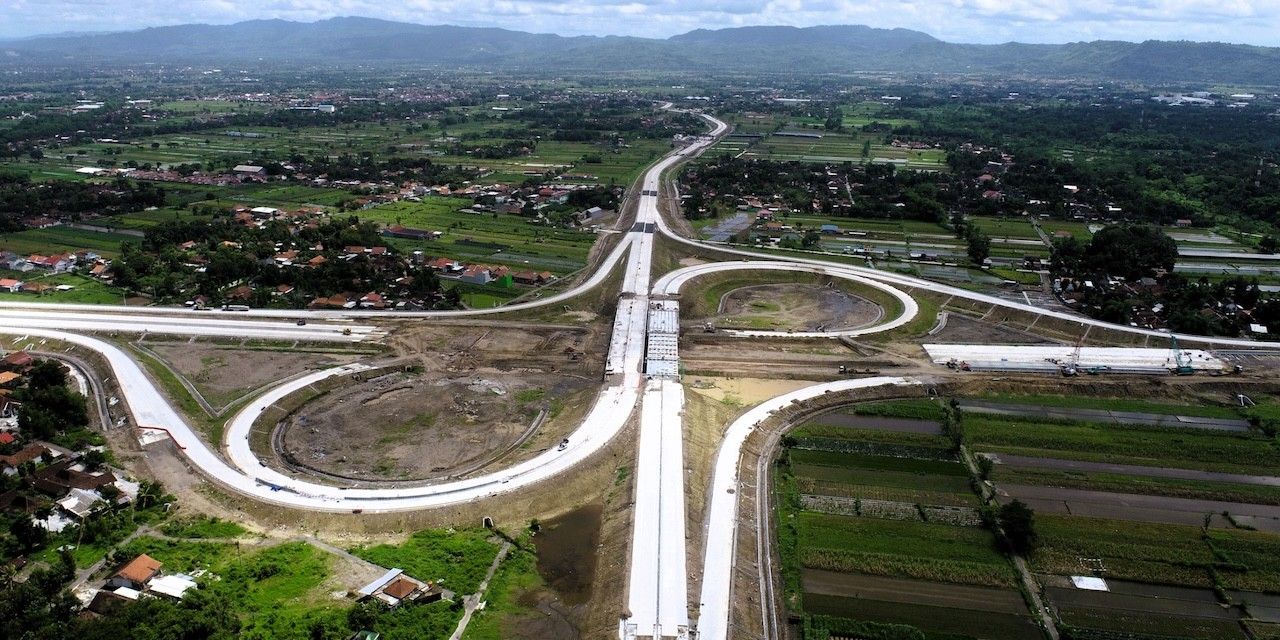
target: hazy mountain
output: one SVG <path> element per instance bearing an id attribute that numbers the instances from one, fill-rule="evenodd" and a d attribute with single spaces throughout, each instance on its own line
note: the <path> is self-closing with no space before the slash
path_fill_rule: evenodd
<path id="1" fill-rule="evenodd" d="M 1280 85 L 1280 49 L 1216 43 L 1150 41 L 1141 43 L 1103 41 L 1057 45 L 1006 44 L 982 45 L 947 43 L 917 31 L 856 26 L 782 27 L 749 27 L 715 30 L 697 30 L 663 40 L 629 37 L 566 37 L 490 28 L 421 25 L 362 18 L 337 18 L 311 23 L 264 19 L 228 25 L 187 25 L 111 33 L 49 36 L 0 43 L 8 63 L 39 61 L 82 62 L 220 62 L 253 61 L 345 65 L 406 64 L 480 66 L 511 69 L 591 70 L 835 72 L 872 71 L 935 73 L 1027 73 L 1050 77 L 1079 77 L 1155 81 L 1216 82 Z"/>

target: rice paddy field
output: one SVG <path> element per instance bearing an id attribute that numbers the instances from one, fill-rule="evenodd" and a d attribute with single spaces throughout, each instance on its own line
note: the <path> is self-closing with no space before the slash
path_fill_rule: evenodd
<path id="1" fill-rule="evenodd" d="M 983 413 L 975 406 L 960 410 L 968 450 L 1004 458 L 987 476 L 1003 502 L 1034 486 L 1038 495 L 1061 491 L 1068 510 L 1040 508 L 1046 502 L 1031 501 L 1039 546 L 1028 557 L 1029 567 L 1064 639 L 1099 640 L 1151 637 L 1189 639 L 1247 638 L 1245 627 L 1267 628 L 1274 592 L 1280 592 L 1280 536 L 1263 517 L 1205 511 L 1161 522 L 1161 499 L 1233 501 L 1266 509 L 1280 505 L 1280 487 L 1235 476 L 1199 475 L 1204 468 L 1267 476 L 1275 455 L 1274 442 L 1252 430 L 1229 430 L 1245 414 L 1233 407 L 1144 399 L 1002 394 L 960 401 L 1030 411 L 1107 411 L 1117 416 L 1112 423 Z M 866 622 L 916 626 L 926 637 L 1041 638 L 1024 605 L 1013 608 L 1002 594 L 1016 594 L 1017 574 L 980 520 L 966 520 L 962 514 L 981 505 L 966 467 L 955 458 L 939 428 L 944 415 L 942 402 L 924 398 L 864 403 L 816 416 L 789 433 L 777 485 L 780 496 L 779 541 L 785 585 L 810 629 L 850 629 L 849 638 L 867 632 Z M 1073 587 L 1070 576 L 1102 577 L 1110 591 L 1088 591 Z M 1162 416 L 1224 425 L 1216 428 L 1145 424 Z M 1078 501 L 1112 494 L 1132 497 L 1114 507 Z"/>
<path id="2" fill-rule="evenodd" d="M 970 482 L 968 472 L 937 430 L 938 404 L 928 401 L 858 406 L 851 410 L 820 416 L 794 430 L 787 438 L 783 470 L 778 474 L 779 544 L 788 599 L 812 628 L 863 633 L 872 625 L 907 625 L 930 638 L 1034 639 L 1042 636 L 1016 589 L 1017 576 L 989 530 L 982 528 L 976 511 L 981 503 Z"/>

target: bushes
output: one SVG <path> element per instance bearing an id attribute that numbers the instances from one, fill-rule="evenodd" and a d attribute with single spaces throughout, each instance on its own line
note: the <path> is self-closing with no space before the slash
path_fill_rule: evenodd
<path id="1" fill-rule="evenodd" d="M 401 545 L 381 545 L 351 549 L 353 554 L 381 566 L 402 568 L 407 573 L 420 579 L 433 581 L 443 579 L 445 587 L 461 594 L 473 593 L 478 587 L 497 553 L 497 547 L 486 540 L 490 534 L 486 530 L 474 529 L 450 533 L 442 531 L 427 530 L 416 533 Z"/>
<path id="2" fill-rule="evenodd" d="M 803 621 L 803 640 L 828 640 L 833 633 L 845 636 L 855 637 L 861 640 L 926 640 L 926 635 L 917 628 L 905 625 L 889 624 L 851 620 L 829 616 L 814 615 L 805 617 Z"/>

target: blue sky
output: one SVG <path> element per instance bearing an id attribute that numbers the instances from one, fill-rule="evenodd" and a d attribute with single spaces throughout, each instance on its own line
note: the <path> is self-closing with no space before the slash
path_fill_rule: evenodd
<path id="1" fill-rule="evenodd" d="M 952 42 L 996 43 L 1010 41 L 1049 43 L 1104 39 L 1128 40 L 1161 39 L 1210 40 L 1280 46 L 1280 0 L 1137 0 L 1124 3 L 1110 0 L 471 0 L 197 0 L 185 2 L 169 0 L 0 0 L 0 37 L 20 37 L 54 32 L 118 30 L 196 22 L 227 23 L 262 17 L 309 21 L 344 15 L 356 15 L 419 23 L 488 26 L 567 35 L 626 35 L 665 37 L 693 29 L 756 25 L 866 24 L 877 27 L 902 27 L 920 30 Z"/>

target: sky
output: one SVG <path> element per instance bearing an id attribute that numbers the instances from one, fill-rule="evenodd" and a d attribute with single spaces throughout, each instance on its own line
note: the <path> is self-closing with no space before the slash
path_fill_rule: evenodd
<path id="1" fill-rule="evenodd" d="M 881 28 L 901 27 L 919 30 L 951 42 L 996 43 L 1009 41 L 1055 43 L 1104 39 L 1137 41 L 1149 39 L 1215 41 L 1280 46 L 1280 0 L 908 0 L 557 0 L 77 0 L 0 0 L 0 37 L 9 38 L 73 31 L 116 31 L 188 23 L 224 24 L 252 19 L 275 18 L 305 21 L 352 15 L 426 24 L 503 27 L 516 30 L 567 35 L 623 35 L 665 37 L 695 29 L 758 25 L 863 24 Z"/>

